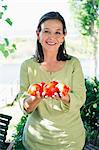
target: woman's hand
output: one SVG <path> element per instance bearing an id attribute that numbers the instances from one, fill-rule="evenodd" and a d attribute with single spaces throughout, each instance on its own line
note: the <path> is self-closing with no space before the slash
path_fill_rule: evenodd
<path id="1" fill-rule="evenodd" d="M 39 103 L 40 103 L 41 99 L 40 93 L 38 92 L 37 91 L 36 96 L 30 96 L 24 100 L 23 105 L 23 106 L 26 112 L 27 111 L 29 113 L 30 113 L 34 110 L 35 110 Z"/>
<path id="2" fill-rule="evenodd" d="M 63 103 L 68 105 L 70 102 L 70 96 L 67 94 L 66 96 L 62 95 L 61 96 L 57 93 L 56 92 L 53 96 L 53 98 L 55 98 L 57 100 L 61 100 Z"/>

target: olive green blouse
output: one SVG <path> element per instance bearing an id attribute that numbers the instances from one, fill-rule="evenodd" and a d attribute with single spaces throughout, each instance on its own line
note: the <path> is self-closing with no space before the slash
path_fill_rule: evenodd
<path id="1" fill-rule="evenodd" d="M 23 108 L 23 100 L 28 96 L 27 94 L 27 90 L 30 84 L 34 83 L 43 82 L 41 81 L 48 82 L 54 80 L 60 81 L 66 84 L 71 89 L 69 93 L 70 97 L 70 104 L 68 105 L 65 104 L 61 101 L 49 98 L 47 99 L 42 99 L 37 108 L 31 113 L 28 116 L 27 122 L 24 129 L 23 136 L 23 141 L 24 147 L 28 150 L 82 150 L 83 147 L 85 142 L 85 132 L 82 121 L 80 115 L 80 109 L 83 104 L 84 104 L 86 97 L 86 92 L 84 78 L 79 60 L 75 57 L 71 57 L 71 60 L 67 60 L 63 68 L 57 72 L 53 72 L 51 73 L 41 69 L 40 64 L 36 62 L 33 58 L 31 58 L 23 62 L 21 66 L 20 75 L 20 101 L 20 106 L 24 113 L 26 113 L 24 109 Z"/>

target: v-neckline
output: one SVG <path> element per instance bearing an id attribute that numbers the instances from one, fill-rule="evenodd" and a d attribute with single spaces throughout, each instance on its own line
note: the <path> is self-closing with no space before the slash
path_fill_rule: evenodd
<path id="1" fill-rule="evenodd" d="M 52 72 L 45 70 L 43 67 L 42 69 L 39 62 L 38 64 L 38 69 L 39 67 L 40 71 L 44 71 L 43 72 L 48 74 L 51 75 L 63 72 L 68 62 L 68 59 L 64 64 L 64 66 L 60 69 L 56 71 L 50 71 Z"/>

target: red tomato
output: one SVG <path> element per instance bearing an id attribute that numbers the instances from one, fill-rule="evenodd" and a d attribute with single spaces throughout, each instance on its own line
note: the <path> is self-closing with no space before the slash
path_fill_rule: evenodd
<path id="1" fill-rule="evenodd" d="M 42 81 L 41 83 L 29 85 L 31 86 L 28 88 L 28 93 L 33 96 L 37 96 L 36 95 L 37 90 L 40 94 L 40 96 L 42 96 L 43 88 L 44 83 Z"/>
<path id="2" fill-rule="evenodd" d="M 55 86 L 59 83 L 56 81 L 52 81 L 48 83 L 46 83 L 43 87 L 43 95 L 46 96 L 50 97 L 54 95 L 54 93 L 60 91 L 57 89 L 59 88 Z"/>
<path id="3" fill-rule="evenodd" d="M 66 96 L 68 93 L 70 89 L 70 88 L 63 83 L 59 83 L 55 86 L 59 89 L 59 93 L 60 97 L 61 95 Z"/>
<path id="4" fill-rule="evenodd" d="M 59 83 L 56 81 L 52 81 L 48 83 L 41 82 L 37 84 L 34 84 L 30 85 L 29 89 L 28 87 L 28 94 L 33 95 L 31 96 L 36 96 L 36 94 L 37 90 L 40 94 L 41 97 L 42 95 L 45 96 L 52 97 L 56 91 L 61 97 L 61 95 L 66 96 L 70 89 L 71 88 L 67 87 L 64 83 Z"/>

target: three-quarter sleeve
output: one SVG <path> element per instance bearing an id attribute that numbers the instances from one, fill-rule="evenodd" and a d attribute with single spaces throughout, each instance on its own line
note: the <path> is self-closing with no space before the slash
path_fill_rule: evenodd
<path id="1" fill-rule="evenodd" d="M 71 90 L 69 94 L 70 96 L 70 109 L 73 110 L 71 109 L 76 110 L 80 110 L 80 109 L 84 103 L 86 99 L 86 94 L 85 81 L 84 76 L 83 74 L 81 65 L 78 59 L 76 59 L 73 65 L 72 78 L 72 82 L 71 80 L 72 85 L 71 86 Z"/>
<path id="2" fill-rule="evenodd" d="M 28 70 L 27 64 L 24 62 L 23 62 L 20 69 L 20 91 L 18 95 L 18 99 L 21 109 L 23 112 L 23 113 L 27 114 L 27 113 L 24 109 L 23 104 L 25 99 L 29 97 L 28 92 L 27 94 L 27 90 L 29 86 Z"/>
<path id="3" fill-rule="evenodd" d="M 22 92 L 27 91 L 28 87 L 29 87 L 29 83 L 28 70 L 27 64 L 24 62 L 23 63 L 21 66 L 20 73 L 20 89 Z"/>

